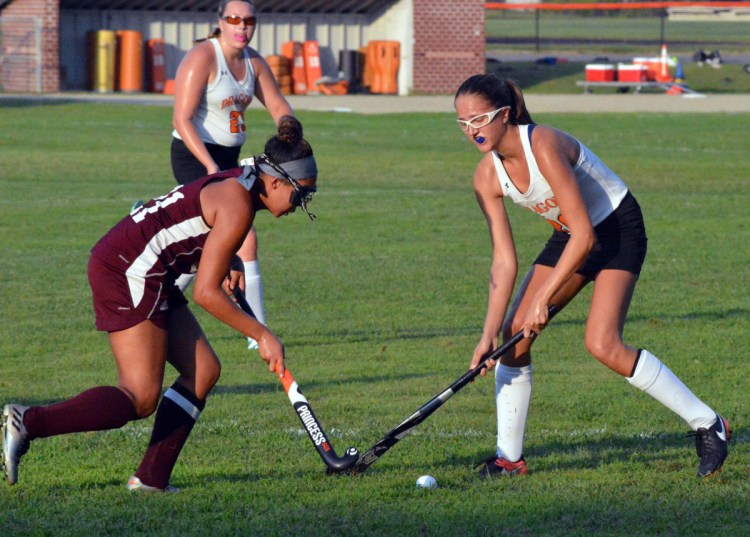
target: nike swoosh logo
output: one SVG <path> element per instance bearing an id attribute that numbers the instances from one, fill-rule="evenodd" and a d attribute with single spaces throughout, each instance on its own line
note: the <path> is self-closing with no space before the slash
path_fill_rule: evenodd
<path id="1" fill-rule="evenodd" d="M 721 417 L 717 417 L 717 425 L 718 425 L 716 433 L 719 438 L 723 441 L 726 442 L 726 432 L 725 428 L 724 421 Z"/>

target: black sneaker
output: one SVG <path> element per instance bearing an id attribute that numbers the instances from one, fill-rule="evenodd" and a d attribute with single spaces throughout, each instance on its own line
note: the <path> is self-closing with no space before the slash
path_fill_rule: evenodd
<path id="1" fill-rule="evenodd" d="M 722 465 L 728 454 L 728 447 L 731 435 L 731 429 L 727 420 L 721 416 L 717 414 L 717 419 L 715 424 L 708 428 L 700 428 L 695 432 L 690 434 L 696 436 L 696 451 L 700 459 L 697 473 L 698 477 L 707 477 L 721 469 Z"/>
<path id="2" fill-rule="evenodd" d="M 478 463 L 475 467 L 482 467 L 479 472 L 481 478 L 488 478 L 504 476 L 527 475 L 528 469 L 523 455 L 517 462 L 512 462 L 500 457 L 493 455 Z"/>

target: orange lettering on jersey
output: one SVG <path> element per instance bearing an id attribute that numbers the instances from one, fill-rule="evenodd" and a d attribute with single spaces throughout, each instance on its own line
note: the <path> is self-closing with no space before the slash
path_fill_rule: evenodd
<path id="1" fill-rule="evenodd" d="M 234 97 L 235 102 L 238 106 L 245 107 L 249 106 L 250 103 L 252 99 L 252 96 L 245 94 L 239 94 Z"/>
<path id="2" fill-rule="evenodd" d="M 542 215 L 550 210 L 558 207 L 558 203 L 554 197 L 546 199 L 542 202 L 530 207 L 530 210 L 538 214 Z"/>
<path id="3" fill-rule="evenodd" d="M 569 234 L 570 232 L 565 219 L 561 213 L 556 220 L 546 220 L 551 224 L 555 230 Z"/>

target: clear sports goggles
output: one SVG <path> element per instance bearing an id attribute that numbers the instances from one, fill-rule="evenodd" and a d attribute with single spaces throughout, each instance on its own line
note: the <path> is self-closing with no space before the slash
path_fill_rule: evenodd
<path id="1" fill-rule="evenodd" d="M 461 130 L 465 132 L 471 128 L 478 129 L 486 126 L 490 124 L 501 111 L 510 108 L 509 106 L 504 106 L 496 110 L 478 115 L 468 120 L 464 120 L 458 119 L 456 120 Z"/>

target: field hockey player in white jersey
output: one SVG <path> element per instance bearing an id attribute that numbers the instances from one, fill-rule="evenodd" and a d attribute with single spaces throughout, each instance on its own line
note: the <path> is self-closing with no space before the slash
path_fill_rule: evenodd
<path id="1" fill-rule="evenodd" d="M 293 110 L 283 95 L 265 59 L 249 45 L 257 25 L 256 7 L 251 0 L 224 0 L 220 2 L 218 26 L 209 38 L 200 42 L 190 50 L 180 64 L 175 81 L 174 127 L 171 154 L 173 174 L 178 183 L 186 184 L 208 174 L 237 167 L 240 150 L 247 136 L 244 112 L 255 97 L 264 105 L 276 123 L 285 115 L 293 115 Z M 243 261 L 245 272 L 245 291 L 247 299 L 261 323 L 265 323 L 262 282 L 257 259 L 257 234 L 252 227 L 238 254 Z M 191 282 L 191 277 L 184 277 L 178 283 L 183 290 Z M 257 348 L 257 342 L 248 338 L 249 348 Z"/>
<path id="2" fill-rule="evenodd" d="M 497 347 L 500 332 L 505 340 L 521 329 L 526 337 L 499 360 L 495 370 L 498 431 L 496 453 L 482 463 L 482 477 L 526 474 L 528 470 L 523 453 L 523 441 L 530 400 L 532 378 L 531 345 L 548 322 L 550 305 L 563 309 L 589 282 L 594 284 L 584 338 L 586 349 L 599 361 L 681 417 L 694 432 L 699 461 L 698 477 L 706 477 L 720 469 L 727 455 L 731 431 L 727 420 L 701 401 L 650 351 L 625 344 L 622 338 L 624 323 L 645 256 L 647 239 L 641 209 L 623 181 L 583 144 L 565 132 L 533 123 L 520 88 L 511 81 L 491 75 L 472 75 L 457 89 L 454 102 L 459 127 L 478 150 L 484 154 L 474 173 L 473 184 L 476 197 L 489 225 L 492 247 L 488 308 L 482 335 L 473 354 L 471 367 L 475 367 L 483 356 Z M 511 299 L 518 271 L 514 242 L 504 203 L 505 198 L 542 216 L 553 226 L 553 233 Z"/>

